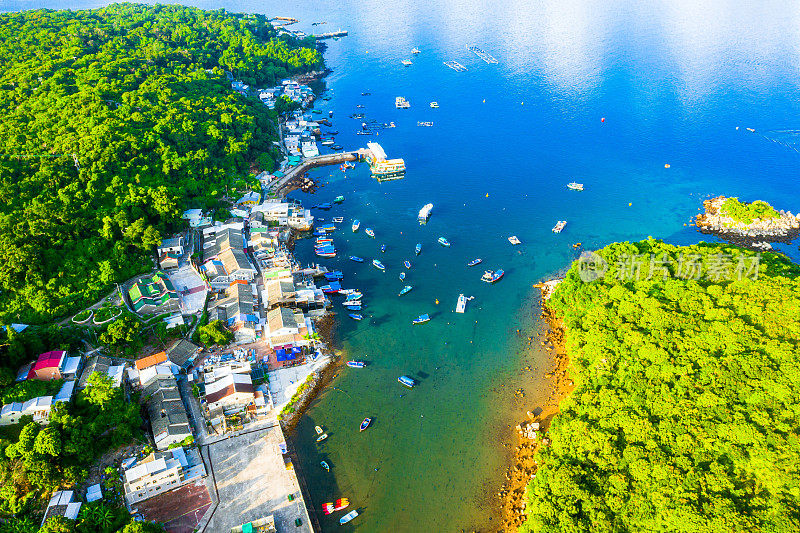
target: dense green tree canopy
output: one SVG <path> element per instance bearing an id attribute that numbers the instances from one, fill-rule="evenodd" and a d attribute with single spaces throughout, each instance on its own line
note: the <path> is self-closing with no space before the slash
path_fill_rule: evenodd
<path id="1" fill-rule="evenodd" d="M 257 169 L 273 165 L 276 126 L 268 110 L 256 98 L 246 98 L 232 91 L 225 72 L 256 86 L 271 85 L 284 76 L 321 67 L 320 53 L 293 39 L 279 37 L 263 15 L 234 15 L 223 10 L 210 12 L 181 6 L 119 4 L 93 11 L 32 11 L 0 15 L 0 319 L 9 322 L 40 322 L 66 314 L 111 289 L 112 284 L 150 267 L 145 257 L 162 236 L 174 230 L 185 207 L 215 208 L 229 184 Z"/>
<path id="2" fill-rule="evenodd" d="M 551 446 L 540 451 L 541 467 L 529 487 L 528 520 L 523 531 L 599 532 L 686 531 L 696 532 L 759 531 L 800 531 L 800 360 L 800 269 L 782 256 L 765 253 L 756 270 L 753 254 L 729 245 L 672 246 L 650 239 L 639 243 L 616 243 L 598 251 L 608 267 L 604 277 L 592 282 L 582 282 L 580 264 L 575 263 L 549 303 L 564 318 L 575 388 L 550 427 Z"/>

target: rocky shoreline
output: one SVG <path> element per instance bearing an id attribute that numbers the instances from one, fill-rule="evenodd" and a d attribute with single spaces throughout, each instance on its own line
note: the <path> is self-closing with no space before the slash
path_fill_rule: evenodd
<path id="1" fill-rule="evenodd" d="M 702 233 L 711 234 L 738 245 L 758 250 L 768 250 L 772 248 L 769 242 L 778 242 L 789 243 L 800 234 L 800 215 L 796 216 L 789 212 L 781 210 L 776 212 L 780 215 L 776 218 L 756 219 L 749 224 L 736 220 L 722 212 L 722 206 L 729 197 L 719 196 L 702 202 L 706 213 L 698 215 L 695 220 L 695 224 Z"/>
<path id="2" fill-rule="evenodd" d="M 551 381 L 550 390 L 544 405 L 536 406 L 516 428 L 516 439 L 512 466 L 506 474 L 501 490 L 498 495 L 501 501 L 501 519 L 499 531 L 505 533 L 516 532 L 525 521 L 527 500 L 527 484 L 535 475 L 539 465 L 535 457 L 539 447 L 549 445 L 547 434 L 551 422 L 558 412 L 560 403 L 572 391 L 574 384 L 568 375 L 569 358 L 566 349 L 566 332 L 562 321 L 545 303 L 560 280 L 552 280 L 533 286 L 540 289 L 542 294 L 542 310 L 541 317 L 546 323 L 548 327 L 542 337 L 528 337 L 529 343 L 537 341 L 548 350 L 551 356 L 551 371 L 544 375 Z"/>

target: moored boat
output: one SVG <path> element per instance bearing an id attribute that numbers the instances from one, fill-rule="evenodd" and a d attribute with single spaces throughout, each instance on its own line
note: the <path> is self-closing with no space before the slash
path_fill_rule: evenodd
<path id="1" fill-rule="evenodd" d="M 357 219 L 355 219 L 352 224 L 352 231 L 355 232 L 359 229 L 360 225 L 360 221 Z"/>
<path id="2" fill-rule="evenodd" d="M 407 260 L 405 260 L 404 263 L 403 263 L 406 268 L 409 269 L 411 268 L 411 263 Z"/>
<path id="3" fill-rule="evenodd" d="M 356 301 L 358 302 L 343 302 L 343 306 L 349 310 L 354 311 L 358 311 L 362 310 L 362 305 L 360 301 Z"/>
<path id="4" fill-rule="evenodd" d="M 407 376 L 403 375 L 398 378 L 398 381 L 402 384 L 410 388 L 413 388 L 416 384 L 415 380 Z"/>
<path id="5" fill-rule="evenodd" d="M 330 471 L 330 467 L 328 463 L 324 460 L 320 462 L 320 463 L 322 467 L 323 468 L 328 472 Z"/>
<path id="6" fill-rule="evenodd" d="M 430 107 L 433 108 L 438 108 L 439 106 L 438 102 L 434 101 L 432 102 L 430 102 Z"/>
<path id="7" fill-rule="evenodd" d="M 344 219 L 343 217 L 335 217 L 331 220 L 335 223 L 342 223 Z"/>
<path id="8" fill-rule="evenodd" d="M 357 510 L 353 510 L 342 517 L 340 519 L 340 525 L 343 525 L 349 522 L 358 516 L 358 512 Z"/>
<path id="9" fill-rule="evenodd" d="M 386 249 L 386 245 L 384 244 L 382 244 L 380 250 L 383 253 L 385 253 Z"/>
<path id="10" fill-rule="evenodd" d="M 415 254 L 418 255 L 421 253 L 421 248 L 422 250 L 421 243 L 417 243 L 415 247 Z"/>
<path id="11" fill-rule="evenodd" d="M 315 426 L 315 430 L 318 435 L 320 435 L 324 433 L 323 429 L 319 425 Z"/>
<path id="12" fill-rule="evenodd" d="M 344 196 L 340 195 L 341 196 L 337 196 L 334 200 L 334 203 L 342 203 L 344 200 L 345 199 Z"/>
<path id="13" fill-rule="evenodd" d="M 322 286 L 321 289 L 325 294 L 334 294 L 340 292 L 341 288 L 341 284 L 337 281 L 331 281 L 330 284 Z"/>
<path id="14" fill-rule="evenodd" d="M 362 361 L 349 361 L 346 363 L 348 367 L 355 368 L 364 368 L 366 364 Z"/>
<path id="15" fill-rule="evenodd" d="M 405 66 L 411 66 L 412 64 L 413 63 L 409 60 L 401 60 L 401 63 Z"/>
<path id="16" fill-rule="evenodd" d="M 349 506 L 349 500 L 345 498 L 341 498 L 336 500 L 335 502 L 331 502 L 323 504 L 322 507 L 325 515 L 333 514 L 332 513 L 343 509 Z"/>
<path id="17" fill-rule="evenodd" d="M 316 442 L 321 442 L 328 438 L 328 436 L 325 432 L 317 437 Z"/>
<path id="18" fill-rule="evenodd" d="M 372 265 L 376 268 L 382 271 L 385 271 L 385 266 L 378 260 L 376 259 L 372 261 Z"/>
<path id="19" fill-rule="evenodd" d="M 364 262 L 364 259 L 356 256 L 351 256 L 348 258 L 352 261 L 362 263 Z"/>
<path id="20" fill-rule="evenodd" d="M 330 203 L 322 203 L 324 204 L 319 204 L 313 207 L 312 208 L 312 209 L 315 208 L 323 210 L 328 210 L 332 208 L 334 206 Z"/>
<path id="21" fill-rule="evenodd" d="M 508 241 L 513 245 L 517 245 L 522 243 L 521 242 L 516 235 L 515 235 L 508 237 Z"/>
<path id="22" fill-rule="evenodd" d="M 334 281 L 341 280 L 343 277 L 343 273 L 340 271 L 331 271 L 333 272 L 328 272 L 324 273 L 324 276 L 327 281 Z"/>
<path id="23" fill-rule="evenodd" d="M 464 313 L 466 307 L 467 301 L 471 300 L 475 297 L 472 296 L 470 297 L 465 297 L 464 294 L 460 294 L 458 298 L 456 309 L 456 313 Z"/>
<path id="24" fill-rule="evenodd" d="M 451 245 L 447 239 L 443 237 L 439 237 L 438 242 L 441 245 L 446 247 L 450 247 L 450 245 Z"/>
<path id="25" fill-rule="evenodd" d="M 353 320 L 360 321 L 364 318 L 363 317 L 361 314 L 354 313 L 350 313 L 352 314 L 349 314 L 349 317 L 353 319 Z"/>
<path id="26" fill-rule="evenodd" d="M 585 190 L 584 189 L 584 185 L 579 183 L 573 182 L 567 183 L 567 187 L 572 190 L 581 191 Z"/>
<path id="27" fill-rule="evenodd" d="M 357 291 L 347 294 L 346 300 L 349 301 L 355 301 L 360 299 L 363 295 L 361 292 Z"/>
<path id="28" fill-rule="evenodd" d="M 483 281 L 489 283 L 493 283 L 499 280 L 504 276 L 504 272 L 501 268 L 496 271 L 486 270 L 481 279 Z"/>
<path id="29" fill-rule="evenodd" d="M 398 296 L 402 296 L 402 295 L 406 294 L 411 291 L 413 287 L 408 285 L 407 284 L 398 294 Z"/>
<path id="30" fill-rule="evenodd" d="M 418 48 L 414 47 L 411 52 L 413 54 L 419 54 L 420 52 L 420 50 Z"/>
<path id="31" fill-rule="evenodd" d="M 374 231 L 370 228 L 366 228 L 365 231 L 365 233 L 369 236 L 373 238 L 375 237 L 375 235 Z"/>
<path id="32" fill-rule="evenodd" d="M 471 267 L 481 263 L 482 261 L 482 259 L 480 258 L 476 258 L 468 263 L 467 266 Z"/>
<path id="33" fill-rule="evenodd" d="M 360 431 L 363 431 L 367 429 L 371 423 L 371 418 L 365 418 L 362 422 L 360 426 Z"/>
<path id="34" fill-rule="evenodd" d="M 401 272 L 399 275 L 399 279 L 402 281 L 405 280 L 406 274 L 405 272 Z"/>
<path id="35" fill-rule="evenodd" d="M 551 229 L 555 233 L 559 233 L 563 230 L 567 223 L 567 221 L 565 220 L 559 220 L 556 225 Z"/>
<path id="36" fill-rule="evenodd" d="M 421 208 L 418 214 L 418 220 L 421 224 L 425 224 L 428 220 L 430 216 L 433 205 L 432 203 L 428 203 Z"/>
<path id="37" fill-rule="evenodd" d="M 419 324 L 424 323 L 430 321 L 430 317 L 428 314 L 425 314 L 421 315 L 415 319 L 413 319 L 412 324 Z"/>

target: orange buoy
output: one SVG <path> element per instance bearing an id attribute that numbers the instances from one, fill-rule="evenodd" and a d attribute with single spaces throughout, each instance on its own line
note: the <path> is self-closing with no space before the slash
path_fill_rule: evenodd
<path id="1" fill-rule="evenodd" d="M 667 169 L 670 168 L 670 164 L 665 164 L 664 167 L 665 168 Z"/>

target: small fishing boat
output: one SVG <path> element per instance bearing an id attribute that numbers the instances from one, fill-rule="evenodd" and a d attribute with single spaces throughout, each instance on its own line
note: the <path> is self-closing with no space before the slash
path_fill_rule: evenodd
<path id="1" fill-rule="evenodd" d="M 411 52 L 413 54 L 419 54 L 420 52 L 420 50 L 418 48 L 414 47 Z"/>
<path id="2" fill-rule="evenodd" d="M 333 239 L 329 237 L 319 237 L 315 240 L 315 244 L 320 245 L 325 244 L 329 244 L 333 243 Z"/>
<path id="3" fill-rule="evenodd" d="M 362 263 L 364 262 L 364 259 L 356 256 L 351 256 L 348 258 L 352 261 Z"/>
<path id="4" fill-rule="evenodd" d="M 341 526 L 349 522 L 358 516 L 358 510 L 354 510 L 341 517 L 339 521 Z"/>
<path id="5" fill-rule="evenodd" d="M 325 515 L 333 514 L 332 513 L 343 509 L 349 506 L 349 500 L 345 498 L 341 498 L 336 500 L 335 502 L 331 502 L 323 504 L 322 507 Z"/>
<path id="6" fill-rule="evenodd" d="M 516 235 L 515 235 L 508 237 L 508 241 L 513 245 L 517 245 L 522 243 L 521 242 Z"/>
<path id="7" fill-rule="evenodd" d="M 456 313 L 464 313 L 465 311 L 467 301 L 474 299 L 473 295 L 472 297 L 465 297 L 464 294 L 460 294 L 457 301 Z"/>
<path id="8" fill-rule="evenodd" d="M 317 437 L 316 442 L 321 442 L 328 438 L 328 436 L 325 432 Z"/>
<path id="9" fill-rule="evenodd" d="M 405 272 L 401 272 L 399 275 L 399 279 L 402 281 L 405 280 L 406 274 Z"/>
<path id="10" fill-rule="evenodd" d="M 409 269 L 411 268 L 411 263 L 407 260 L 405 260 L 404 263 L 403 263 L 406 268 Z"/>
<path id="11" fill-rule="evenodd" d="M 412 324 L 421 324 L 430 321 L 430 317 L 428 314 L 424 314 L 422 315 L 421 315 L 415 319 L 413 319 Z"/>
<path id="12" fill-rule="evenodd" d="M 411 291 L 413 287 L 407 285 L 399 292 L 398 296 L 402 296 L 405 294 L 406 294 Z"/>
<path id="13" fill-rule="evenodd" d="M 413 63 L 409 60 L 401 60 L 401 63 L 405 66 L 411 66 L 412 64 Z"/>
<path id="14" fill-rule="evenodd" d="M 336 253 L 335 250 L 331 251 L 332 250 L 327 250 L 323 251 L 317 251 L 315 252 L 317 256 L 329 258 L 336 257 Z"/>
<path id="15" fill-rule="evenodd" d="M 360 225 L 360 221 L 357 219 L 355 219 L 352 224 L 352 231 L 355 232 L 359 229 Z"/>
<path id="16" fill-rule="evenodd" d="M 342 223 L 344 219 L 343 217 L 335 217 L 331 220 L 335 223 Z"/>
<path id="17" fill-rule="evenodd" d="M 318 424 L 316 427 L 315 425 L 315 430 L 318 435 L 322 435 L 324 432 L 320 425 L 319 427 Z"/>
<path id="18" fill-rule="evenodd" d="M 362 292 L 357 291 L 352 293 L 347 294 L 346 301 L 353 301 L 360 300 L 363 296 Z"/>
<path id="19" fill-rule="evenodd" d="M 422 248 L 420 243 L 417 243 L 415 247 L 415 254 L 418 255 L 422 252 L 421 251 Z"/>
<path id="20" fill-rule="evenodd" d="M 371 92 L 363 92 L 362 91 L 361 96 L 370 96 L 371 94 Z"/>
<path id="21" fill-rule="evenodd" d="M 366 228 L 365 231 L 365 233 L 369 236 L 373 238 L 375 237 L 375 235 L 374 231 L 370 228 Z"/>
<path id="22" fill-rule="evenodd" d="M 355 368 L 364 368 L 366 364 L 365 362 L 361 361 L 349 361 L 346 363 L 348 367 Z"/>
<path id="23" fill-rule="evenodd" d="M 372 265 L 376 268 L 382 271 L 385 271 L 385 266 L 378 260 L 376 259 L 372 261 Z"/>
<path id="24" fill-rule="evenodd" d="M 324 146 L 331 146 L 336 143 L 335 142 L 333 139 L 326 139 L 322 140 L 320 144 L 321 144 Z"/>
<path id="25" fill-rule="evenodd" d="M 371 423 L 371 418 L 365 418 L 362 422 L 360 426 L 360 431 L 363 431 L 367 429 Z"/>
<path id="26" fill-rule="evenodd" d="M 330 203 L 324 203 L 313 207 L 323 210 L 328 210 L 332 208 L 334 206 Z"/>
<path id="27" fill-rule="evenodd" d="M 333 150 L 337 150 L 335 151 L 341 150 L 344 148 L 340 145 L 334 145 L 330 148 Z"/>
<path id="28" fill-rule="evenodd" d="M 572 190 L 581 191 L 585 190 L 584 189 L 584 185 L 579 183 L 573 182 L 567 183 L 567 187 Z"/>
<path id="29" fill-rule="evenodd" d="M 364 318 L 363 317 L 361 314 L 354 313 L 350 313 L 352 314 L 349 314 L 349 317 L 353 319 L 353 320 L 360 321 Z"/>
<path id="30" fill-rule="evenodd" d="M 469 262 L 467 266 L 471 267 L 481 263 L 482 261 L 482 259 L 481 258 L 477 258 Z"/>
<path id="31" fill-rule="evenodd" d="M 447 239 L 443 237 L 439 237 L 438 242 L 441 245 L 445 247 L 450 247 L 450 245 L 451 245 Z"/>
<path id="32" fill-rule="evenodd" d="M 333 294 L 337 293 L 341 290 L 341 286 L 338 281 L 334 281 L 329 284 L 322 286 L 321 289 L 325 294 Z"/>
<path id="33" fill-rule="evenodd" d="M 328 135 L 332 135 L 330 136 L 338 135 L 339 133 L 340 132 L 336 130 L 332 130 L 325 133 Z"/>
<path id="34" fill-rule="evenodd" d="M 494 283 L 500 280 L 504 275 L 504 270 L 500 269 L 496 271 L 487 270 L 481 278 L 482 281 L 489 283 Z"/>
<path id="35" fill-rule="evenodd" d="M 338 204 L 343 202 L 345 198 L 344 197 L 344 196 L 339 195 L 341 196 L 337 196 L 334 200 L 334 203 Z"/>
<path id="36" fill-rule="evenodd" d="M 328 472 L 330 472 L 330 468 L 329 464 L 325 461 L 321 461 L 320 463 L 322 467 L 323 468 Z"/>
<path id="37" fill-rule="evenodd" d="M 324 273 L 324 276 L 327 281 L 334 281 L 341 280 L 343 277 L 343 273 L 340 271 L 331 271 L 333 272 L 328 272 Z"/>
<path id="38" fill-rule="evenodd" d="M 344 301 L 343 306 L 349 310 L 354 311 L 358 311 L 362 310 L 362 306 L 360 301 L 358 302 L 345 302 Z"/>
<path id="39" fill-rule="evenodd" d="M 386 249 L 386 245 L 384 244 L 382 244 L 380 250 L 383 253 L 385 253 Z"/>
<path id="40" fill-rule="evenodd" d="M 407 376 L 403 375 L 398 378 L 398 381 L 402 384 L 410 388 L 413 388 L 416 384 L 415 380 Z"/>
<path id="41" fill-rule="evenodd" d="M 430 107 L 433 108 L 438 108 L 439 106 L 438 102 L 434 101 L 430 103 Z"/>
<path id="42" fill-rule="evenodd" d="M 559 233 L 563 230 L 567 223 L 567 221 L 565 220 L 559 220 L 556 225 L 551 229 L 555 233 Z"/>

